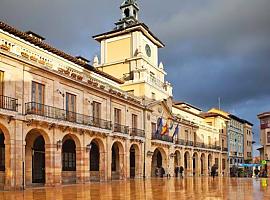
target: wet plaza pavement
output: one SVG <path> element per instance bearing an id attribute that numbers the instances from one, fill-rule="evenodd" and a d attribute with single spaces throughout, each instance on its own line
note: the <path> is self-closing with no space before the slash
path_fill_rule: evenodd
<path id="1" fill-rule="evenodd" d="M 257 180 L 249 178 L 217 178 L 214 180 L 207 177 L 198 178 L 200 177 L 191 178 L 179 179 L 157 179 L 137 180 L 118 181 L 99 183 L 94 183 L 79 185 L 71 185 L 49 188 L 29 188 L 24 191 L 0 192 L 0 200 L 75 200 L 84 199 L 88 200 L 107 199 L 113 199 L 117 200 L 120 199 L 126 200 L 145 199 L 155 199 L 159 200 L 176 199 L 190 199 L 188 200 L 197 199 L 212 199 L 245 200 L 253 199 L 255 200 L 266 199 L 270 200 L 270 187 L 268 184 L 268 179 L 261 179 Z"/>

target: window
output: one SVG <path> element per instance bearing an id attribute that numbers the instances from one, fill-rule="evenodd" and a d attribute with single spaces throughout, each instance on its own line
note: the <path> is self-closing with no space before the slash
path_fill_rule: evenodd
<path id="1" fill-rule="evenodd" d="M 101 103 L 95 102 L 94 100 L 93 105 L 93 119 L 94 125 L 98 125 L 100 124 L 101 114 Z"/>
<path id="2" fill-rule="evenodd" d="M 132 127 L 133 129 L 137 129 L 138 118 L 137 115 L 133 114 L 132 115 Z"/>
<path id="3" fill-rule="evenodd" d="M 270 143 L 270 132 L 267 132 L 267 143 Z"/>
<path id="4" fill-rule="evenodd" d="M 155 134 L 156 132 L 156 123 L 151 122 L 153 123 L 151 123 L 151 128 L 152 134 Z"/>
<path id="5" fill-rule="evenodd" d="M 114 120 L 115 124 L 121 124 L 121 110 L 116 108 L 114 110 Z"/>
<path id="6" fill-rule="evenodd" d="M 195 131 L 194 133 L 194 143 L 198 142 L 197 141 L 197 135 Z"/>
<path id="7" fill-rule="evenodd" d="M 4 134 L 0 132 L 0 171 L 5 171 L 5 146 L 4 141 L 5 137 L 4 139 Z"/>
<path id="8" fill-rule="evenodd" d="M 32 102 L 34 102 L 40 104 L 44 104 L 44 87 L 45 89 L 44 85 L 36 82 L 32 82 Z"/>
<path id="9" fill-rule="evenodd" d="M 66 103 L 67 119 L 69 121 L 76 121 L 76 95 L 70 94 L 71 93 L 66 93 Z"/>
<path id="10" fill-rule="evenodd" d="M 207 122 L 208 125 L 212 126 L 212 122 Z"/>
<path id="11" fill-rule="evenodd" d="M 185 140 L 187 141 L 189 139 L 188 134 L 188 130 L 185 130 Z"/>
<path id="12" fill-rule="evenodd" d="M 33 113 L 40 114 L 42 115 L 44 112 L 44 90 L 45 86 L 42 84 L 36 82 L 32 82 L 32 89 L 31 100 L 32 102 L 31 106 L 31 110 Z"/>
<path id="13" fill-rule="evenodd" d="M 65 171 L 76 171 L 76 150 L 75 152 L 76 147 L 75 142 L 71 139 L 66 139 L 68 140 L 64 141 L 62 148 L 62 170 Z"/>
<path id="14" fill-rule="evenodd" d="M 208 136 L 208 144 L 211 145 L 211 138 L 212 137 Z"/>
<path id="15" fill-rule="evenodd" d="M 114 110 L 114 131 L 119 132 L 121 132 L 121 110 L 116 108 Z"/>

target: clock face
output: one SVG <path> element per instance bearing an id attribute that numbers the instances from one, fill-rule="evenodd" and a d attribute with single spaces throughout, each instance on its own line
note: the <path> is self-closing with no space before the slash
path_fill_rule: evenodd
<path id="1" fill-rule="evenodd" d="M 148 57 L 151 57 L 151 49 L 149 45 L 147 44 L 146 43 L 145 50 Z"/>

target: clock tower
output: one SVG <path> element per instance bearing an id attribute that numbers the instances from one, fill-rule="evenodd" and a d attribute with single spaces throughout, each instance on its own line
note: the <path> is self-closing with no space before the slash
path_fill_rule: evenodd
<path id="1" fill-rule="evenodd" d="M 159 48 L 163 48 L 165 46 L 150 30 L 145 24 L 139 21 L 139 7 L 136 0 L 126 0 L 120 5 L 121 13 L 121 19 L 115 23 L 116 26 L 114 30 L 94 36 L 93 37 L 96 41 L 100 42 L 101 46 L 100 63 L 95 60 L 94 65 L 100 70 L 110 74 L 115 77 L 123 80 L 125 83 L 121 85 L 122 89 L 134 95 L 143 97 L 148 101 L 166 99 L 172 96 L 172 87 L 170 83 L 165 80 L 166 73 L 162 63 L 158 63 L 158 52 Z"/>

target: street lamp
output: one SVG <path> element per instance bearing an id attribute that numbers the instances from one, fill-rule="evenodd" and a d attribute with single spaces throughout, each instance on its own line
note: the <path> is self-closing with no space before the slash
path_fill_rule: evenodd
<path id="1" fill-rule="evenodd" d="M 56 144 L 57 148 L 58 151 L 62 146 L 62 141 L 60 140 L 58 140 Z"/>
<path id="2" fill-rule="evenodd" d="M 91 150 L 92 146 L 91 142 L 90 144 L 86 145 L 86 151 L 89 152 Z"/>

